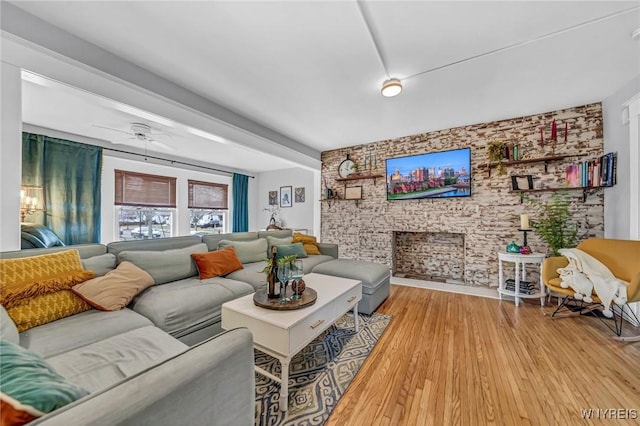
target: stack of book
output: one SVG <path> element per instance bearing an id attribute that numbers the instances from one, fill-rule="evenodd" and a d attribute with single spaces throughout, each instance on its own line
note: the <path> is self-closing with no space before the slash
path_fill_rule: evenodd
<path id="1" fill-rule="evenodd" d="M 566 175 L 567 185 L 573 188 L 578 187 L 607 187 L 616 185 L 617 153 L 608 153 L 595 160 L 586 161 L 568 165 L 566 169 Z"/>
<path id="2" fill-rule="evenodd" d="M 522 281 L 521 279 L 519 287 L 519 293 L 530 295 L 538 291 L 536 285 L 529 281 Z M 505 290 L 515 291 L 515 279 L 506 279 L 505 282 Z"/>

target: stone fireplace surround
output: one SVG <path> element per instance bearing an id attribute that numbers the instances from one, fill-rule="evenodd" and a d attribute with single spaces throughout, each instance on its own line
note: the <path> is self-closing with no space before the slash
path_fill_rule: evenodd
<path id="1" fill-rule="evenodd" d="M 566 181 L 565 169 L 568 164 L 591 159 L 603 154 L 601 103 L 597 103 L 557 111 L 493 122 L 448 129 L 322 152 L 322 178 L 340 193 L 346 184 L 336 181 L 338 165 L 348 155 L 360 165 L 365 155 L 371 150 L 377 154 L 377 168 L 366 172 L 385 176 L 385 159 L 413 154 L 471 147 L 471 196 L 458 198 L 386 201 L 385 178 L 349 181 L 346 186 L 362 185 L 363 199 L 356 202 L 349 200 L 321 203 L 321 241 L 340 244 L 340 257 L 383 263 L 394 269 L 394 232 L 459 234 L 463 235 L 463 266 L 448 266 L 452 259 L 439 255 L 431 259 L 431 275 L 457 278 L 461 267 L 464 284 L 471 286 L 498 286 L 497 251 L 501 251 L 513 240 L 520 244 L 522 236 L 518 231 L 519 215 L 525 213 L 535 220 L 535 210 L 511 191 L 510 174 L 531 174 L 545 187 L 562 187 Z M 550 163 L 546 172 L 542 163 L 520 164 L 508 166 L 506 175 L 498 175 L 494 170 L 490 177 L 480 165 L 487 162 L 486 145 L 493 140 L 502 140 L 517 144 L 525 158 L 537 158 L 554 154 L 582 155 L 578 157 Z M 584 203 L 581 190 L 572 192 L 571 212 L 579 226 L 579 238 L 602 237 L 604 233 L 604 190 L 590 191 Z M 562 130 L 566 121 L 569 131 L 567 143 L 560 139 L 554 148 L 548 142 L 543 146 L 539 145 L 540 127 L 545 127 L 549 138 L 550 124 L 554 118 Z M 529 244 L 534 251 L 547 253 L 547 246 L 534 233 L 529 235 Z M 531 194 L 534 199 L 546 199 L 551 193 Z M 409 258 L 409 263 L 424 266 L 420 261 Z M 439 253 L 445 249 L 438 248 L 434 253 Z M 427 273 L 424 269 L 417 272 Z"/>

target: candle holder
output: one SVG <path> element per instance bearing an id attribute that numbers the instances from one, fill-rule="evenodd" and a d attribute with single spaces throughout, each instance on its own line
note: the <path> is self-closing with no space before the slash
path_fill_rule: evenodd
<path id="1" fill-rule="evenodd" d="M 523 244 L 520 248 L 520 253 L 523 254 L 530 254 L 532 251 L 530 247 L 528 246 L 527 237 L 527 233 L 532 231 L 534 229 L 528 228 L 530 229 L 525 229 L 519 228 L 518 230 L 522 232 L 523 232 Z"/>

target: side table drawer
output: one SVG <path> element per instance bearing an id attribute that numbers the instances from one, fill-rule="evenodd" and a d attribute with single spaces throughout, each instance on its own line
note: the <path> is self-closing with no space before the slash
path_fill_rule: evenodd
<path id="1" fill-rule="evenodd" d="M 335 300 L 335 309 L 334 316 L 337 318 L 345 313 L 353 307 L 357 303 L 362 299 L 362 288 L 360 284 Z"/>
<path id="2" fill-rule="evenodd" d="M 293 327 L 290 331 L 289 349 L 292 354 L 297 352 L 328 327 L 331 323 L 335 321 L 334 312 L 334 302 L 331 302 L 311 315 L 304 319 Z"/>

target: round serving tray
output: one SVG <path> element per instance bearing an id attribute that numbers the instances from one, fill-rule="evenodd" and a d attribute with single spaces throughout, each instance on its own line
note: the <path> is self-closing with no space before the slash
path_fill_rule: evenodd
<path id="1" fill-rule="evenodd" d="M 267 295 L 267 292 L 263 290 L 254 293 L 253 300 L 255 305 L 264 308 L 272 310 L 297 310 L 314 304 L 317 299 L 317 292 L 311 288 L 307 287 L 306 288 L 302 295 L 301 299 L 291 301 L 287 303 L 281 304 L 279 298 L 270 299 Z M 286 296 L 291 297 L 294 293 L 289 289 L 287 289 Z"/>

